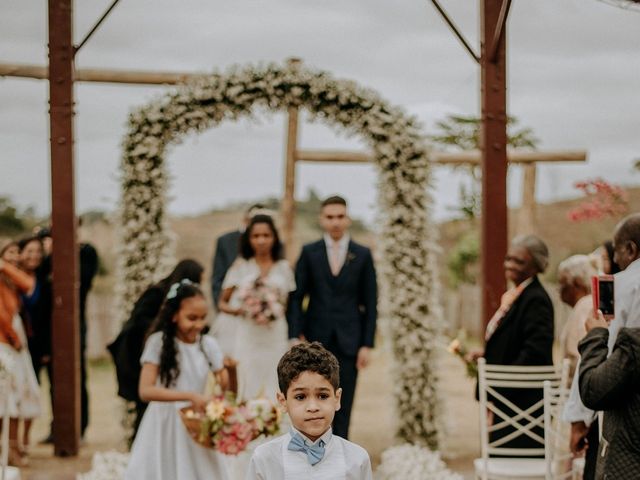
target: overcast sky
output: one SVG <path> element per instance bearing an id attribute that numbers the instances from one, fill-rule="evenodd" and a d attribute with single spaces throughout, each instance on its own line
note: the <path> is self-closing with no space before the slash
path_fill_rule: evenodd
<path id="1" fill-rule="evenodd" d="M 376 89 L 382 96 L 421 118 L 426 132 L 433 132 L 434 123 L 449 113 L 479 114 L 479 70 L 427 0 L 233 0 L 122 0 L 77 57 L 77 68 L 109 68 L 204 72 L 225 69 L 234 64 L 278 61 L 296 55 L 309 65 Z M 538 199 L 543 201 L 577 195 L 573 181 L 600 176 L 617 183 L 640 184 L 640 173 L 633 173 L 631 164 L 640 154 L 640 13 L 619 9 L 595 0 L 514 0 L 511 9 L 508 32 L 509 113 L 534 130 L 542 149 L 587 149 L 588 163 L 545 166 L 538 171 Z M 275 113 L 256 122 L 228 123 L 187 140 L 169 153 L 168 164 L 173 176 L 170 211 L 182 214 L 196 213 L 233 201 L 281 194 L 285 140 L 285 116 Z M 118 197 L 118 165 L 127 112 L 162 94 L 165 88 L 83 83 L 76 86 L 76 169 L 78 210 L 115 208 Z M 0 195 L 8 195 L 21 206 L 33 205 L 43 214 L 50 206 L 47 98 L 47 82 L 37 80 L 0 78 Z M 46 65 L 47 2 L 43 0 L 2 0 L 0 7 L 0 61 Z M 349 197 L 354 215 L 374 219 L 376 174 L 371 166 L 302 165 L 298 170 L 297 196 L 304 197 L 310 187 L 325 195 L 338 192 Z M 361 144 L 321 125 L 302 124 L 300 146 L 304 148 L 358 148 Z M 478 45 L 478 0 L 440 0 L 473 45 Z M 461 176 L 441 167 L 435 171 L 436 215 L 441 218 L 456 203 Z M 75 1 L 75 40 L 80 40 L 112 0 Z M 514 168 L 510 175 L 510 199 L 513 205 L 519 200 L 520 171 Z"/>

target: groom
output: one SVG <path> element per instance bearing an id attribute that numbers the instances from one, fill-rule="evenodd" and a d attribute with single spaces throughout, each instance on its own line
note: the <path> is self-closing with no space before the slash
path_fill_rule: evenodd
<path id="1" fill-rule="evenodd" d="M 320 223 L 325 233 L 323 239 L 304 246 L 297 264 L 295 273 L 297 289 L 291 296 L 288 312 L 289 338 L 320 342 L 337 357 L 340 367 L 340 385 L 342 389 L 341 409 L 336 413 L 333 424 L 333 433 L 346 439 L 348 435 L 350 415 L 355 392 L 358 370 L 367 366 L 370 359 L 370 350 L 374 345 L 377 311 L 377 287 L 375 270 L 372 255 L 369 249 L 352 241 L 347 231 L 351 221 L 347 213 L 347 203 L 342 197 L 334 196 L 323 201 L 320 216 Z M 305 296 L 309 298 L 307 308 L 303 308 Z"/>

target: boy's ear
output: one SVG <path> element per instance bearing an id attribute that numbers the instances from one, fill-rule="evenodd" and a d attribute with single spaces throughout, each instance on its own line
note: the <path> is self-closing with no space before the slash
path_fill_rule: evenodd
<path id="1" fill-rule="evenodd" d="M 339 411 L 341 407 L 341 402 L 342 388 L 338 388 L 335 393 L 336 401 L 336 406 L 335 411 Z"/>
<path id="2" fill-rule="evenodd" d="M 276 397 L 276 398 L 282 409 L 286 412 L 287 412 L 287 408 L 286 399 L 285 395 L 281 392 L 277 392 Z"/>

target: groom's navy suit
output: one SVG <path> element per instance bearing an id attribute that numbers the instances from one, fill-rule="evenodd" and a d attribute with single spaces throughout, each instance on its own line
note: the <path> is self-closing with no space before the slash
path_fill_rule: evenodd
<path id="1" fill-rule="evenodd" d="M 297 338 L 303 333 L 308 341 L 319 341 L 338 358 L 340 366 L 340 385 L 343 390 L 341 410 L 336 413 L 333 426 L 333 433 L 347 439 L 351 411 L 357 378 L 356 360 L 359 347 L 374 347 L 377 312 L 377 283 L 372 255 L 369 249 L 352 241 L 348 245 L 347 254 L 343 265 L 337 276 L 333 275 L 330 268 L 325 241 L 321 240 L 304 246 L 296 266 L 296 290 L 291 296 L 287 315 L 289 324 L 289 338 Z M 309 299 L 307 308 L 303 312 L 303 301 L 307 295 Z"/>

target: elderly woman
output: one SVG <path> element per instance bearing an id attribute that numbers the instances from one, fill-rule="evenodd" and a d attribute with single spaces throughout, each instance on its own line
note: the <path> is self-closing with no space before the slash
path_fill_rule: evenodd
<path id="1" fill-rule="evenodd" d="M 488 324 L 485 336 L 485 350 L 483 355 L 488 364 L 509 365 L 553 365 L 552 348 L 554 337 L 554 319 L 553 306 L 548 294 L 538 279 L 537 275 L 544 272 L 548 265 L 548 248 L 541 239 L 533 235 L 515 237 L 511 243 L 504 261 L 505 277 L 514 285 L 502 297 L 500 306 Z M 510 390 L 501 393 L 520 408 L 525 409 L 542 399 L 542 390 Z M 539 448 L 540 444 L 525 435 L 520 435 L 502 445 L 511 448 Z M 508 435 L 514 431 L 511 426 L 493 431 L 491 441 Z M 493 400 L 500 409 L 507 413 L 514 413 L 505 405 Z M 532 429 L 542 437 L 542 429 Z"/>
<path id="2" fill-rule="evenodd" d="M 572 378 L 579 358 L 578 343 L 586 334 L 585 323 L 591 314 L 593 306 L 591 292 L 591 277 L 598 274 L 592 259 L 586 255 L 574 255 L 561 262 L 558 268 L 559 293 L 562 301 L 573 308 L 560 335 L 560 341 L 563 357 L 570 359 L 570 378 Z"/>

